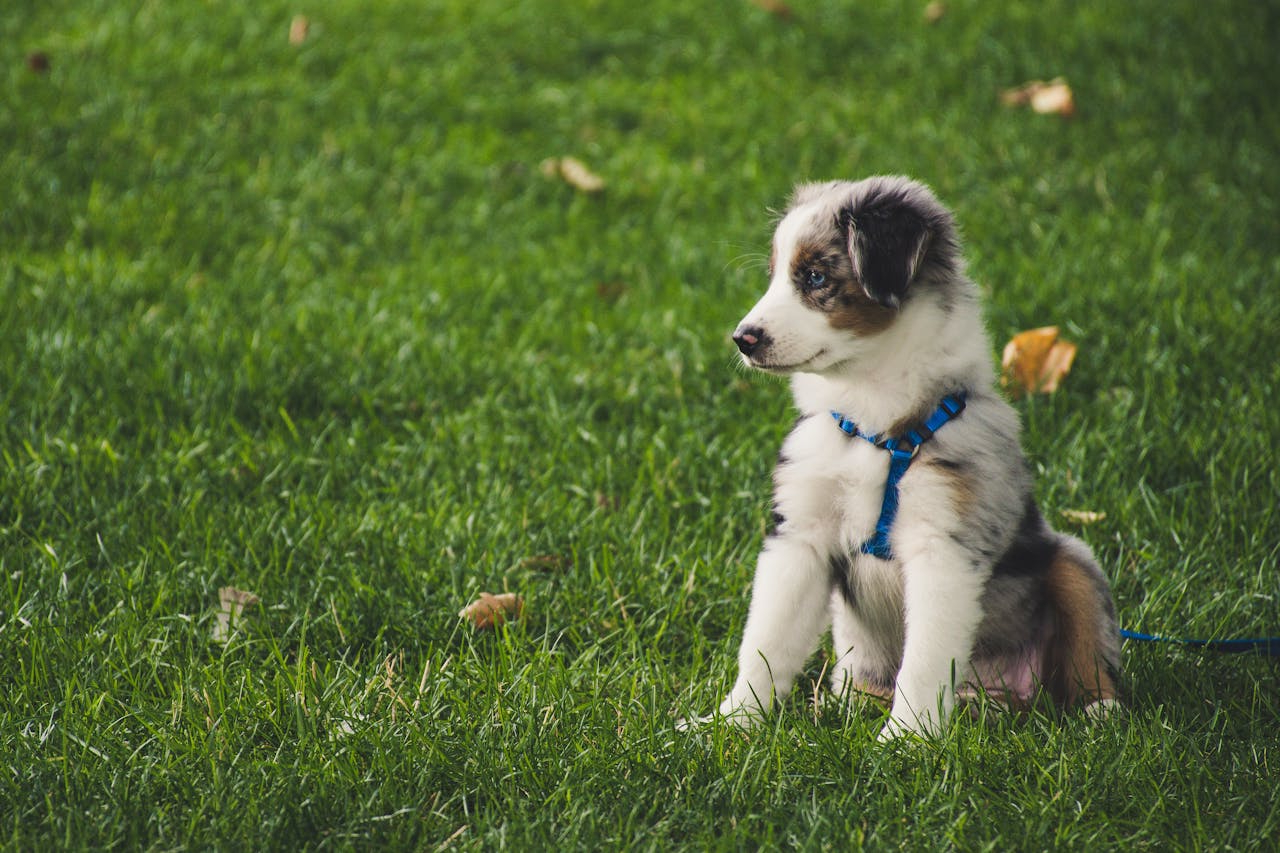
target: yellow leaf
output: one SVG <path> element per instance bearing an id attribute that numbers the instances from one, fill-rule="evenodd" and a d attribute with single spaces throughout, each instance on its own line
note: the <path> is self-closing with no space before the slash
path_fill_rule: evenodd
<path id="1" fill-rule="evenodd" d="M 1063 517 L 1070 521 L 1083 525 L 1093 524 L 1103 520 L 1107 517 L 1105 512 L 1092 511 L 1088 510 L 1063 509 L 1059 511 Z"/>
<path id="2" fill-rule="evenodd" d="M 944 3 L 939 0 L 934 0 L 926 5 L 923 13 L 925 21 L 930 24 L 936 24 L 945 16 L 947 9 Z"/>
<path id="3" fill-rule="evenodd" d="M 559 174 L 569 184 L 575 188 L 584 192 L 593 193 L 603 190 L 605 186 L 604 180 L 589 169 L 585 164 L 573 157 L 564 157 L 559 160 Z"/>
<path id="4" fill-rule="evenodd" d="M 1059 338 L 1059 330 L 1055 325 L 1022 332 L 1014 336 L 1005 346 L 1002 357 L 1003 374 L 1002 382 L 1016 393 L 1051 393 L 1056 391 L 1063 377 L 1070 371 L 1077 349 L 1076 345 Z"/>
<path id="5" fill-rule="evenodd" d="M 591 171 L 580 161 L 572 157 L 549 158 L 540 163 L 540 171 L 548 177 L 559 178 L 575 188 L 586 193 L 595 193 L 604 189 L 605 183 L 603 179 Z"/>
<path id="6" fill-rule="evenodd" d="M 1037 89 L 1031 96 L 1030 101 L 1032 109 L 1036 112 L 1042 114 L 1053 114 L 1069 117 L 1075 113 L 1075 105 L 1073 93 L 1065 81 L 1058 79 Z"/>
<path id="7" fill-rule="evenodd" d="M 1038 80 L 1030 81 L 1018 87 L 1005 90 L 1001 94 L 1001 101 L 1007 106 L 1020 106 L 1029 105 L 1034 112 L 1041 114 L 1054 114 L 1070 118 L 1075 112 L 1074 94 L 1064 78 L 1056 78 L 1047 82 Z"/>

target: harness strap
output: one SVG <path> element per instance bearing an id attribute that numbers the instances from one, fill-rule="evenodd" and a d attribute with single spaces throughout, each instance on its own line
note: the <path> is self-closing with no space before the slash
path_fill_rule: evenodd
<path id="1" fill-rule="evenodd" d="M 905 432 L 902 436 L 883 438 L 861 432 L 855 423 L 838 412 L 831 412 L 839 428 L 848 435 L 860 438 L 890 453 L 890 462 L 880 516 L 877 521 L 874 535 L 860 545 L 860 552 L 886 561 L 892 557 L 889 535 L 898 510 L 899 483 L 922 444 L 931 438 L 937 430 L 960 414 L 965 409 L 965 395 L 961 394 L 945 396 L 938 407 L 922 424 Z"/>

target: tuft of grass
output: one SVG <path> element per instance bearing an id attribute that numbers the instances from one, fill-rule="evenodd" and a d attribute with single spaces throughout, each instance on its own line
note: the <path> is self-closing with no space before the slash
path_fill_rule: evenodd
<path id="1" fill-rule="evenodd" d="M 1280 18 L 1268 3 L 955 3 L 931 26 L 917 3 L 796 2 L 788 20 L 746 2 L 714 10 L 684 3 L 329 2 L 310 10 L 308 39 L 290 44 L 290 3 L 64 2 L 6 5 L 0 24 L 0 684 L 0 844 L 9 849 L 307 848 L 736 849 L 745 847 L 1027 849 L 1274 849 L 1280 835 L 1274 787 L 1280 690 L 1272 661 L 1145 645 L 1126 648 L 1130 709 L 1114 726 L 1043 717 L 958 719 L 937 742 L 877 746 L 878 709 L 814 710 L 807 685 L 761 731 L 674 732 L 674 717 L 710 709 L 729 681 L 755 553 L 767 523 L 770 462 L 790 419 L 785 388 L 736 372 L 726 335 L 760 290 L 771 215 L 796 181 L 899 171 L 927 180 L 958 213 L 995 339 L 1053 322 L 1081 346 L 1075 369 L 1058 395 L 1019 403 L 1043 505 L 1107 513 L 1081 530 L 1110 574 L 1126 627 L 1208 637 L 1280 634 L 1276 589 L 1280 344 L 1280 178 L 1274 53 Z M 1061 74 L 1074 87 L 1080 111 L 1071 122 L 1001 107 L 1000 89 Z M 478 634 L 455 615 L 480 589 L 524 594 L 525 618 Z M 250 589 L 263 600 L 226 643 L 213 640 L 219 587 Z M 540 162 L 576 155 L 607 182 L 594 196 L 542 175 Z"/>

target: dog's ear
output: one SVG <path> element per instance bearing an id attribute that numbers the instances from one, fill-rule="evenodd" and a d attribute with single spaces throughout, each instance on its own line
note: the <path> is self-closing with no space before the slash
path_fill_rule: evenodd
<path id="1" fill-rule="evenodd" d="M 856 276 L 867 295 L 881 305 L 895 309 L 899 307 L 927 251 L 931 235 L 926 221 L 903 199 L 886 199 L 881 197 L 876 204 L 860 206 L 841 212 L 841 224 L 845 228 L 849 256 Z"/>

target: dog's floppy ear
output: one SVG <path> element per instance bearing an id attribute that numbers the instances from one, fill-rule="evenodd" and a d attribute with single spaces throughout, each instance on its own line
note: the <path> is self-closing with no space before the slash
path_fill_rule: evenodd
<path id="1" fill-rule="evenodd" d="M 882 197 L 870 203 L 842 211 L 841 222 L 846 231 L 848 251 L 856 277 L 868 296 L 883 306 L 895 309 L 899 307 L 927 251 L 931 235 L 927 222 L 903 199 Z"/>

